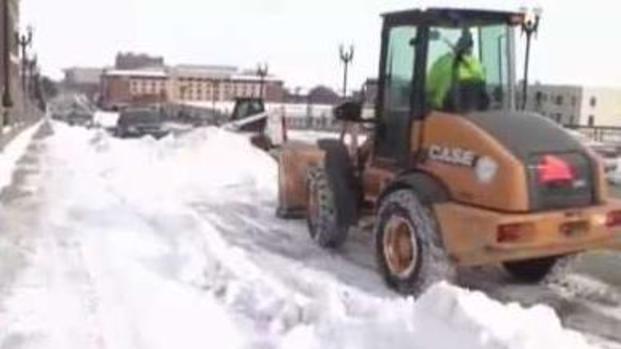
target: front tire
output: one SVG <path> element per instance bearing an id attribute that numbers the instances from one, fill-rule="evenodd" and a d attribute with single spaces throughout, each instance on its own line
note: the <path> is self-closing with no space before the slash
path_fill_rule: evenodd
<path id="1" fill-rule="evenodd" d="M 389 286 L 401 293 L 419 295 L 436 282 L 445 281 L 453 281 L 455 277 L 455 268 L 444 249 L 441 236 L 434 218 L 428 208 L 421 203 L 412 190 L 404 189 L 388 195 L 381 203 L 374 230 L 376 243 L 376 255 L 380 271 Z"/>
<path id="2" fill-rule="evenodd" d="M 548 257 L 544 258 L 507 262 L 503 263 L 505 270 L 515 278 L 521 281 L 532 283 L 536 283 L 542 281 L 549 273 L 556 264 L 558 257 Z"/>
<path id="3" fill-rule="evenodd" d="M 329 185 L 327 176 L 324 170 L 317 167 L 313 167 L 308 171 L 307 186 L 308 191 L 307 214 L 307 224 L 311 238 L 324 248 L 337 248 L 341 247 L 347 238 L 349 226 L 344 224 L 339 224 L 339 222 L 334 194 Z"/>

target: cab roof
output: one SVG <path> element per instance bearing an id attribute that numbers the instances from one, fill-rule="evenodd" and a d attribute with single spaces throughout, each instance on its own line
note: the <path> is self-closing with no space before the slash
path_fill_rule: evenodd
<path id="1" fill-rule="evenodd" d="M 487 10 L 451 8 L 427 8 L 425 9 L 415 9 L 386 13 L 382 15 L 386 23 L 392 25 L 406 25 L 404 24 L 417 25 L 442 26 L 455 27 L 461 26 L 465 24 L 472 25 L 489 25 L 498 24 L 517 25 L 523 22 L 524 13 L 516 12 Z"/>

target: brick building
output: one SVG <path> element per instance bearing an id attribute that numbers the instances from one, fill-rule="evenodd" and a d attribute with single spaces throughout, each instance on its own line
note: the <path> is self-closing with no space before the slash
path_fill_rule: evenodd
<path id="1" fill-rule="evenodd" d="M 173 67 L 130 70 L 108 70 L 103 73 L 101 80 L 101 107 L 110 108 L 149 103 L 214 102 L 232 101 L 237 97 L 258 97 L 261 93 L 261 79 L 255 75 L 248 72 L 240 72 L 236 67 L 224 66 L 180 65 Z M 268 102 L 282 102 L 284 98 L 284 91 L 283 82 L 273 77 L 265 77 L 264 82 L 264 96 Z"/>
<path id="2" fill-rule="evenodd" d="M 119 70 L 113 69 L 104 71 L 101 76 L 100 89 L 100 107 L 107 109 L 116 109 L 128 106 L 150 104 L 166 103 L 168 99 L 170 88 L 168 72 L 164 69 L 140 70 Z"/>
<path id="3" fill-rule="evenodd" d="M 261 93 L 261 78 L 250 72 L 240 72 L 236 67 L 226 66 L 218 66 L 180 65 L 170 69 L 171 96 L 173 101 L 230 101 L 237 97 L 258 97 Z M 282 101 L 284 96 L 283 81 L 267 76 L 264 81 L 264 96 L 267 101 Z"/>

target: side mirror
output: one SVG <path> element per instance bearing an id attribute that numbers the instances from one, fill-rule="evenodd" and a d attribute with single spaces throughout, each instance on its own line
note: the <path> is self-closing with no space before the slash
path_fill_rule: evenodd
<path id="1" fill-rule="evenodd" d="M 436 29 L 432 29 L 429 33 L 429 40 L 432 41 L 437 41 L 441 39 L 441 35 L 439 31 Z"/>
<path id="2" fill-rule="evenodd" d="M 355 101 L 348 101 L 341 104 L 334 108 L 333 113 L 335 119 L 340 121 L 351 122 L 362 122 L 362 103 Z"/>

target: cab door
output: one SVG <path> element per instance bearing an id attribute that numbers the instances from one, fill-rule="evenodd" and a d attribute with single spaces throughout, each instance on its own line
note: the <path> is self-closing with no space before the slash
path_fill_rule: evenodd
<path id="1" fill-rule="evenodd" d="M 376 131 L 375 142 L 374 162 L 391 166 L 405 167 L 409 165 L 412 158 L 411 140 L 413 120 L 422 119 L 424 112 L 424 60 L 425 30 L 412 25 L 385 25 L 382 34 L 382 50 L 377 110 L 378 122 Z M 422 69 L 416 68 L 422 65 Z"/>

